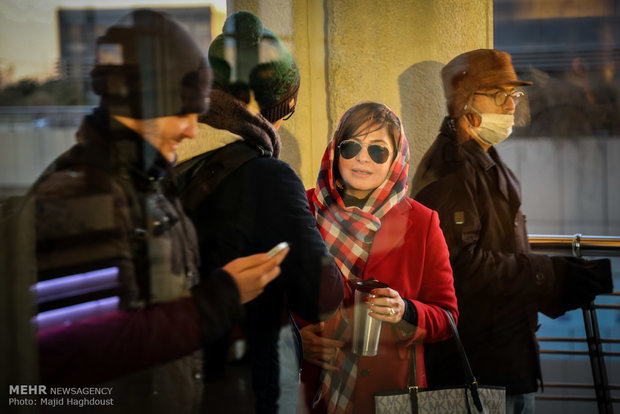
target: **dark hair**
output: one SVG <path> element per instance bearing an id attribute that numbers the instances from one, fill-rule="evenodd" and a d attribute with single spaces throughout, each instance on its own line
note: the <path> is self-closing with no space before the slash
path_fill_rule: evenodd
<path id="1" fill-rule="evenodd" d="M 334 138 L 336 147 L 344 140 L 367 134 L 386 127 L 389 136 L 392 142 L 393 151 L 392 160 L 396 155 L 397 151 L 399 150 L 398 145 L 400 141 L 401 127 L 400 121 L 390 108 L 381 103 L 373 102 L 363 102 L 355 105 L 346 111 L 342 118 L 334 135 Z M 336 149 L 334 157 L 334 166 L 336 172 L 337 170 L 339 154 Z M 368 124 L 364 130 L 356 134 L 361 127 Z"/>
<path id="2" fill-rule="evenodd" d="M 392 142 L 394 150 L 397 151 L 400 140 L 401 125 L 400 121 L 392 111 L 385 104 L 374 102 L 363 102 L 355 105 L 346 111 L 342 118 L 334 135 L 334 139 L 337 147 L 343 140 L 367 134 L 386 127 Z M 357 134 L 358 129 L 368 122 L 368 127 L 363 131 Z"/>

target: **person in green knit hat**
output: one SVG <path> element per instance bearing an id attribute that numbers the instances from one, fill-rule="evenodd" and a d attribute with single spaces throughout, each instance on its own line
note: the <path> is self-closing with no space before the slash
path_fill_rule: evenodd
<path id="1" fill-rule="evenodd" d="M 264 27 L 260 19 L 251 13 L 241 11 L 228 16 L 220 35 L 215 38 L 209 49 L 208 58 L 214 73 L 214 82 L 209 111 L 199 116 L 197 142 L 179 147 L 181 199 L 197 229 L 202 261 L 201 271 L 218 268 L 230 258 L 250 254 L 286 241 L 291 249 L 281 266 L 282 274 L 266 287 L 263 293 L 245 306 L 245 319 L 241 325 L 247 352 L 244 359 L 233 368 L 225 362 L 231 339 L 206 349 L 207 381 L 205 407 L 217 412 L 234 406 L 241 410 L 251 410 L 254 405 L 257 413 L 295 413 L 299 392 L 302 354 L 300 333 L 291 317 L 291 312 L 309 321 L 320 322 L 335 312 L 343 296 L 342 278 L 317 229 L 315 220 L 308 208 L 304 185 L 288 164 L 278 159 L 282 145 L 278 130 L 284 120 L 294 113 L 300 82 L 300 73 L 294 58 L 276 34 Z M 253 392 L 244 391 L 242 380 L 250 376 Z"/>

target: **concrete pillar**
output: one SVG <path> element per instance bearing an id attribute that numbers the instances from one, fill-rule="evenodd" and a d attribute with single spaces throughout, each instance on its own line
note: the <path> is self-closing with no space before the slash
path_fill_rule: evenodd
<path id="1" fill-rule="evenodd" d="M 299 173 L 307 188 L 314 185 L 324 149 L 344 111 L 356 103 L 367 100 L 383 102 L 392 108 L 402 119 L 411 148 L 412 160 L 410 170 L 411 179 L 416 164 L 435 137 L 442 119 L 446 112 L 439 72 L 445 63 L 460 53 L 474 49 L 492 47 L 493 18 L 492 0 L 420 0 L 377 2 L 372 0 L 228 0 L 228 13 L 240 10 L 248 10 L 258 15 L 266 26 L 279 35 L 295 56 L 301 72 L 301 86 L 295 115 L 283 125 L 281 132 L 284 149 L 282 157 Z"/>

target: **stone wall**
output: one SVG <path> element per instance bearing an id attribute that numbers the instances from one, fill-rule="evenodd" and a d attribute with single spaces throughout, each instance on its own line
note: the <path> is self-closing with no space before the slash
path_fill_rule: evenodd
<path id="1" fill-rule="evenodd" d="M 492 47 L 492 0 L 461 1 L 457 0 L 423 0 L 378 2 L 371 0 L 228 0 L 229 13 L 240 10 L 248 10 L 257 14 L 267 26 L 279 35 L 295 55 L 301 72 L 301 86 L 296 113 L 290 121 L 285 122 L 281 131 L 285 148 L 282 158 L 290 163 L 300 175 L 307 187 L 314 185 L 321 158 L 331 134 L 344 111 L 360 101 L 371 100 L 387 103 L 401 118 L 411 147 L 412 159 L 410 174 L 434 138 L 445 112 L 445 107 L 439 72 L 445 63 L 457 55 L 471 49 Z"/>

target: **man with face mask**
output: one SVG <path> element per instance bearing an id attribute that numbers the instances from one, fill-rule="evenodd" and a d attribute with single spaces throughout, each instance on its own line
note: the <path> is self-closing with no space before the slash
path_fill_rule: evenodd
<path id="1" fill-rule="evenodd" d="M 524 216 L 521 211 L 521 189 L 517 177 L 502 161 L 494 146 L 508 137 L 512 131 L 516 106 L 524 93 L 517 88 L 532 84 L 517 78 L 509 54 L 498 50 L 480 49 L 458 55 L 443 68 L 442 77 L 448 112 L 437 138 L 425 155 L 418 167 L 412 183 L 411 197 L 437 211 L 449 250 L 460 314 L 459 329 L 474 374 L 481 384 L 507 387 L 507 413 L 534 413 L 534 394 L 541 380 L 540 359 L 535 335 L 539 311 L 551 317 L 556 317 L 593 299 L 596 294 L 612 290 L 609 260 L 588 262 L 572 258 L 532 254 L 528 242 Z M 428 386 L 461 385 L 465 383 L 454 343 L 450 340 L 426 347 Z"/>

